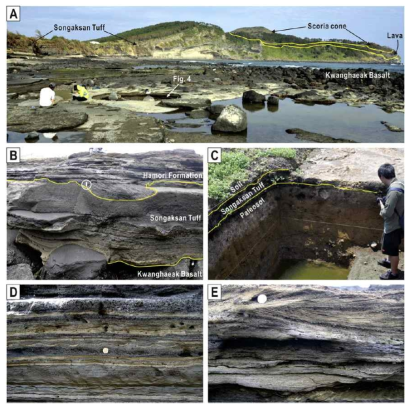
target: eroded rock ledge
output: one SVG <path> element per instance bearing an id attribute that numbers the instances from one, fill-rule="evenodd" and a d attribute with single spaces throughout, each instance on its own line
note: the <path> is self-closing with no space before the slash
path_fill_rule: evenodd
<path id="1" fill-rule="evenodd" d="M 402 286 L 372 286 L 367 289 L 352 287 L 342 288 L 304 285 L 240 286 L 222 285 L 222 301 L 209 301 L 209 400 L 215 402 L 305 402 L 399 402 L 404 400 L 404 291 Z M 267 303 L 259 304 L 256 298 L 263 294 L 267 296 Z"/>
<path id="2" fill-rule="evenodd" d="M 8 266 L 29 265 L 25 268 L 42 279 L 79 279 L 128 278 L 118 270 L 116 278 L 113 273 L 108 273 L 107 264 L 121 261 L 134 266 L 158 265 L 162 266 L 176 264 L 183 256 L 202 257 L 202 221 L 188 217 L 202 214 L 202 174 L 203 168 L 201 156 L 189 149 L 135 154 L 103 153 L 82 153 L 71 155 L 68 159 L 60 158 L 33 159 L 12 165 L 8 168 L 8 209 L 9 244 Z M 145 174 L 169 175 L 169 173 L 190 175 L 183 178 L 170 178 L 144 177 Z M 78 185 L 85 180 L 90 180 L 92 194 Z M 169 220 L 165 222 L 159 218 L 171 216 L 184 216 L 187 220 Z M 187 258 L 176 268 L 188 271 L 190 262 Z M 26 259 L 30 252 L 39 253 L 38 262 Z M 130 265 L 122 265 L 121 269 L 126 269 Z M 185 181 L 191 183 L 179 183 L 175 181 Z M 201 175 L 200 179 L 191 175 Z"/>
<path id="3" fill-rule="evenodd" d="M 8 302 L 8 401 L 48 402 L 202 402 L 202 286 L 21 286 L 21 300 Z"/>

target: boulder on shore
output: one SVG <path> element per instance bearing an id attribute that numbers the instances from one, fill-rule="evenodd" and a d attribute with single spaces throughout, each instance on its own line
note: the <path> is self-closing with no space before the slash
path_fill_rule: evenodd
<path id="1" fill-rule="evenodd" d="M 207 110 L 203 109 L 194 109 L 196 110 L 192 110 L 188 113 L 186 113 L 187 116 L 194 119 L 208 118 L 209 114 L 209 113 Z"/>
<path id="2" fill-rule="evenodd" d="M 118 96 L 116 92 L 111 92 L 109 96 L 108 95 L 108 100 L 112 101 L 116 101 L 118 100 Z"/>
<path id="3" fill-rule="evenodd" d="M 293 95 L 292 98 L 298 103 L 307 104 L 330 105 L 335 104 L 336 102 L 335 98 L 331 96 L 322 95 L 318 92 L 315 90 L 308 90 L 310 91 L 306 91 Z"/>
<path id="4" fill-rule="evenodd" d="M 268 105 L 278 106 L 279 104 L 279 98 L 275 96 L 269 96 L 268 100 L 267 101 Z"/>
<path id="5" fill-rule="evenodd" d="M 239 107 L 235 105 L 230 105 L 225 107 L 212 127 L 212 131 L 231 132 L 229 133 L 243 131 L 247 129 L 247 116 L 245 112 Z"/>
<path id="6" fill-rule="evenodd" d="M 78 280 L 87 279 L 95 279 L 101 272 L 106 265 L 106 257 L 102 253 L 73 244 L 69 244 L 58 248 L 52 252 L 43 269 L 45 279 L 74 279 Z"/>
<path id="7" fill-rule="evenodd" d="M 25 140 L 28 142 L 34 142 L 38 140 L 39 140 L 39 133 L 35 132 L 37 131 L 31 131 L 25 138 Z"/>
<path id="8" fill-rule="evenodd" d="M 226 106 L 222 105 L 212 105 L 206 109 L 210 113 L 210 117 L 214 118 L 212 119 L 217 119 Z"/>
<path id="9" fill-rule="evenodd" d="M 242 98 L 243 102 L 254 103 L 264 103 L 266 99 L 265 95 L 258 93 L 257 92 L 253 90 L 249 90 L 249 91 L 244 92 Z"/>

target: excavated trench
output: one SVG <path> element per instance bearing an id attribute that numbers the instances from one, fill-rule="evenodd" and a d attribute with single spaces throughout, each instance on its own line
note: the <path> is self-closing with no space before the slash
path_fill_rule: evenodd
<path id="1" fill-rule="evenodd" d="M 222 209 L 239 199 L 246 193 L 241 193 L 215 212 L 210 212 L 209 225 L 209 279 L 347 279 L 350 267 L 358 256 L 360 250 L 365 252 L 373 242 L 379 244 L 382 236 L 383 224 L 376 201 L 376 193 L 383 188 L 377 183 L 362 183 L 347 185 L 318 180 L 287 177 L 281 184 L 269 187 L 272 183 L 270 176 L 263 179 L 263 194 L 257 196 L 248 203 L 244 202 L 225 219 Z M 254 205 L 259 206 L 246 216 L 246 211 Z"/>

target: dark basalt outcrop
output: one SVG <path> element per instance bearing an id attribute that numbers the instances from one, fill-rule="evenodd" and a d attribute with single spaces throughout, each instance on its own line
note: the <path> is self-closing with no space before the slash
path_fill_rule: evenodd
<path id="1" fill-rule="evenodd" d="M 387 112 L 404 112 L 404 73 L 392 72 L 384 78 L 380 78 L 386 71 L 349 68 L 345 70 L 327 69 L 313 69 L 309 67 L 266 67 L 221 63 L 206 65 L 199 62 L 156 60 L 139 60 L 126 57 L 121 60 L 115 57 L 97 58 L 80 57 L 75 59 L 63 57 L 34 58 L 29 64 L 24 60 L 10 60 L 8 66 L 8 120 L 9 142 L 24 142 L 24 137 L 15 132 L 29 133 L 35 131 L 57 129 L 79 133 L 71 138 L 66 135 L 58 135 L 58 142 L 140 142 L 144 143 L 173 142 L 247 142 L 246 135 L 240 132 L 237 136 L 226 133 L 210 135 L 201 130 L 182 129 L 178 126 L 171 129 L 168 116 L 158 120 L 159 114 L 172 112 L 176 109 L 187 112 L 196 109 L 210 109 L 211 103 L 240 98 L 244 95 L 260 103 L 245 109 L 253 111 L 264 108 L 263 99 L 266 94 L 282 100 L 287 98 L 300 104 L 315 105 L 347 104 L 356 107 L 375 104 Z M 31 107 L 38 107 L 39 91 L 50 82 L 57 83 L 57 106 L 41 114 Z M 86 103 L 70 102 L 70 93 L 75 83 L 87 85 L 92 99 Z M 172 93 L 175 83 L 171 80 L 178 70 L 191 77 L 191 81 L 179 87 Z M 297 120 L 285 128 L 298 128 L 315 132 L 299 114 Z M 278 111 L 273 98 L 268 100 L 267 109 L 272 112 Z M 388 142 L 396 142 L 402 135 L 392 134 Z M 145 99 L 147 89 L 151 90 L 152 101 Z M 108 96 L 115 93 L 119 99 L 111 101 Z M 307 141 L 314 141 L 315 135 L 307 134 Z M 217 119 L 219 113 L 212 113 L 210 120 Z M 41 135 L 38 142 L 48 142 Z M 33 76 L 42 80 L 33 82 Z M 277 118 L 265 117 L 274 122 Z M 199 120 L 199 126 L 206 124 Z M 245 97 L 243 104 L 248 105 Z M 353 78 L 355 74 L 362 78 Z"/>
<path id="2" fill-rule="evenodd" d="M 17 132 L 30 132 L 34 130 L 37 132 L 50 132 L 64 130 L 69 130 L 77 127 L 83 124 L 88 120 L 88 116 L 86 113 L 70 111 L 61 106 L 56 105 L 48 108 L 27 109 L 27 107 L 19 108 L 13 110 L 9 110 L 7 119 L 8 127 Z"/>
<path id="3" fill-rule="evenodd" d="M 72 155 L 68 158 L 51 158 L 28 160 L 8 167 L 8 225 L 10 232 L 8 266 L 25 263 L 31 266 L 32 272 L 42 279 L 63 279 L 128 278 L 121 273 L 105 275 L 109 268 L 116 265 L 131 271 L 136 276 L 137 266 L 160 266 L 173 265 L 180 261 L 176 269 L 188 271 L 191 263 L 189 258 L 202 258 L 202 220 L 192 220 L 189 216 L 202 215 L 202 178 L 192 177 L 202 174 L 203 167 L 201 157 L 192 151 L 176 150 L 140 154 L 98 153 L 83 153 Z M 186 217 L 186 220 L 159 220 L 163 216 L 173 216 Z M 79 186 L 85 179 L 92 183 L 90 191 Z M 166 174 L 167 178 L 145 177 L 143 173 L 156 174 Z M 178 178 L 168 178 L 169 172 L 188 177 Z M 196 261 L 195 271 L 201 270 L 201 261 Z M 28 255 L 28 249 L 36 254 Z M 182 180 L 191 183 L 177 183 Z"/>
<path id="4" fill-rule="evenodd" d="M 306 285 L 236 286 L 224 285 L 222 289 L 222 301 L 209 301 L 209 401 L 217 402 L 403 402 L 404 396 L 404 287 L 342 288 Z M 258 295 L 266 295 L 267 301 L 263 304 L 258 302 Z"/>
<path id="5" fill-rule="evenodd" d="M 203 352 L 202 329 L 202 286 L 21 286 L 21 300 L 8 302 L 8 402 L 202 402 L 202 358 Z"/>
<path id="6" fill-rule="evenodd" d="M 292 129 L 287 129 L 286 132 L 288 134 L 295 134 L 296 138 L 307 141 L 311 141 L 321 143 L 355 143 L 355 141 L 347 139 L 334 138 L 320 134 L 315 133 L 306 131 L 299 128 L 294 128 Z"/>

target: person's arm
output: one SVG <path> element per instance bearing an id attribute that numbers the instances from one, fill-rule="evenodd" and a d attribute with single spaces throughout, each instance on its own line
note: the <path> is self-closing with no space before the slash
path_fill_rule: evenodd
<path id="1" fill-rule="evenodd" d="M 394 214 L 396 205 L 398 200 L 398 192 L 394 191 L 392 191 L 387 195 L 387 199 L 384 205 L 381 200 L 380 202 L 381 210 L 379 215 L 385 219 L 389 218 Z"/>

